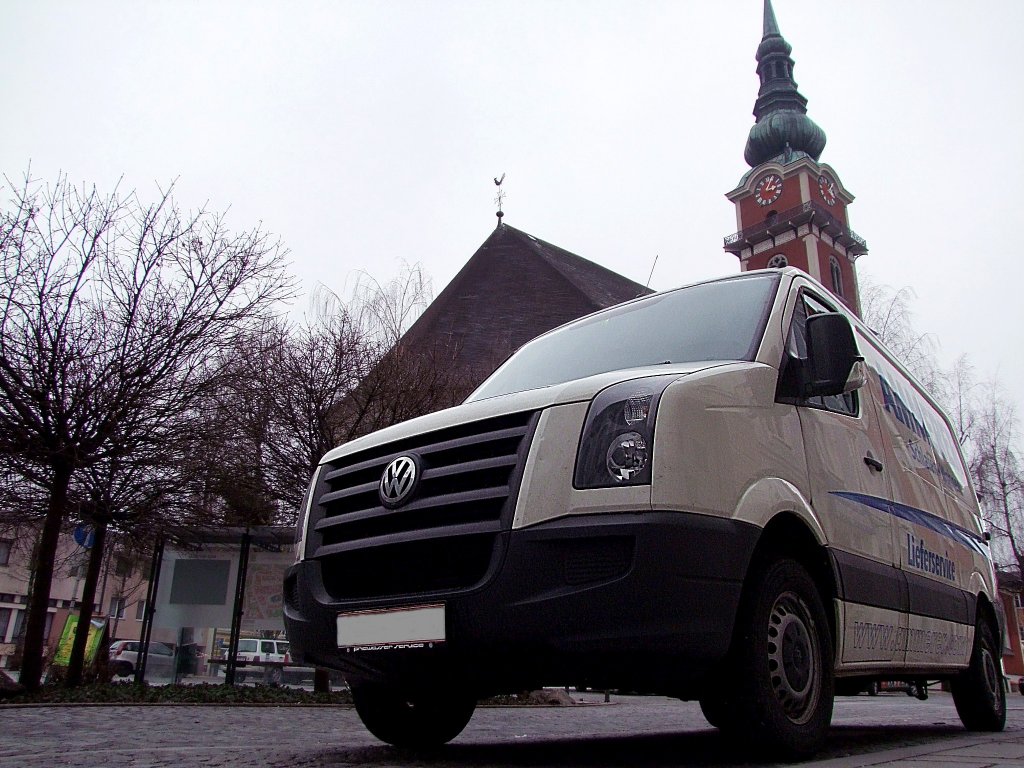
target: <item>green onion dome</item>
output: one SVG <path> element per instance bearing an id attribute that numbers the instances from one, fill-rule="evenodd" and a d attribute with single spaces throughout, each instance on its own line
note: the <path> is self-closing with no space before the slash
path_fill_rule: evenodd
<path id="1" fill-rule="evenodd" d="M 744 153 L 745 161 L 753 167 L 786 153 L 804 153 L 817 161 L 825 147 L 826 139 L 824 131 L 806 115 L 807 100 L 799 92 L 793 76 L 794 62 L 790 55 L 792 48 L 781 35 L 770 0 L 765 0 L 763 38 L 756 52 L 757 70 L 761 83 L 753 113 L 757 121 L 750 131 Z"/>

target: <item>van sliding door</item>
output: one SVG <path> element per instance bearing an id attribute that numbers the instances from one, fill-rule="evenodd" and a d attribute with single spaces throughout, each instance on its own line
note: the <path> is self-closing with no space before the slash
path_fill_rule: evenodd
<path id="1" fill-rule="evenodd" d="M 955 497 L 973 493 L 957 448 L 943 418 L 902 373 L 880 356 L 878 362 L 879 382 L 878 403 L 886 449 L 886 462 L 893 487 L 892 511 L 895 531 L 897 560 L 906 581 L 908 622 L 905 661 L 915 667 L 946 667 L 966 664 L 970 656 L 976 608 L 975 596 L 970 592 L 972 573 L 978 573 L 978 562 L 984 563 L 984 545 L 976 521 L 969 519 Z"/>

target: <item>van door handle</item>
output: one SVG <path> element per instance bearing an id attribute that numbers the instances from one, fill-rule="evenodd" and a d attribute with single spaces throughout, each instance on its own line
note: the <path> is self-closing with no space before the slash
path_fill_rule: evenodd
<path id="1" fill-rule="evenodd" d="M 884 464 L 869 454 L 864 457 L 864 463 L 872 469 L 882 473 Z"/>

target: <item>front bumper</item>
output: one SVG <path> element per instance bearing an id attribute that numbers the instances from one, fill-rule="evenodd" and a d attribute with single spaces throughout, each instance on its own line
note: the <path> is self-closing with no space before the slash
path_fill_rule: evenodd
<path id="1" fill-rule="evenodd" d="M 675 694 L 698 687 L 728 651 L 742 584 L 760 530 L 754 526 L 728 519 L 673 512 L 575 516 L 501 534 L 504 556 L 483 583 L 465 590 L 342 601 L 332 599 L 325 590 L 319 561 L 306 560 L 290 568 L 285 579 L 285 621 L 294 659 L 341 670 L 351 681 L 373 680 L 407 687 L 456 681 L 471 685 L 480 695 L 523 690 L 546 685 L 585 685 Z M 336 620 L 338 613 L 439 602 L 446 604 L 446 642 L 434 648 L 356 652 L 336 648 Z"/>

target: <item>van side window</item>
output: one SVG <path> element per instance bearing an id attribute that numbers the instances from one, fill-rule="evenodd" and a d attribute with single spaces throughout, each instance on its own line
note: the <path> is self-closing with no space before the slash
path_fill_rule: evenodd
<path id="1" fill-rule="evenodd" d="M 800 292 L 794 312 L 786 344 L 786 352 L 781 369 L 780 382 L 780 391 L 795 391 L 795 387 L 786 385 L 793 383 L 797 379 L 800 363 L 807 360 L 806 319 L 816 314 L 837 311 L 805 290 Z M 859 413 L 859 396 L 855 391 L 839 395 L 799 398 L 783 396 L 778 397 L 779 401 L 797 405 L 818 408 L 846 415 L 855 416 Z"/>

